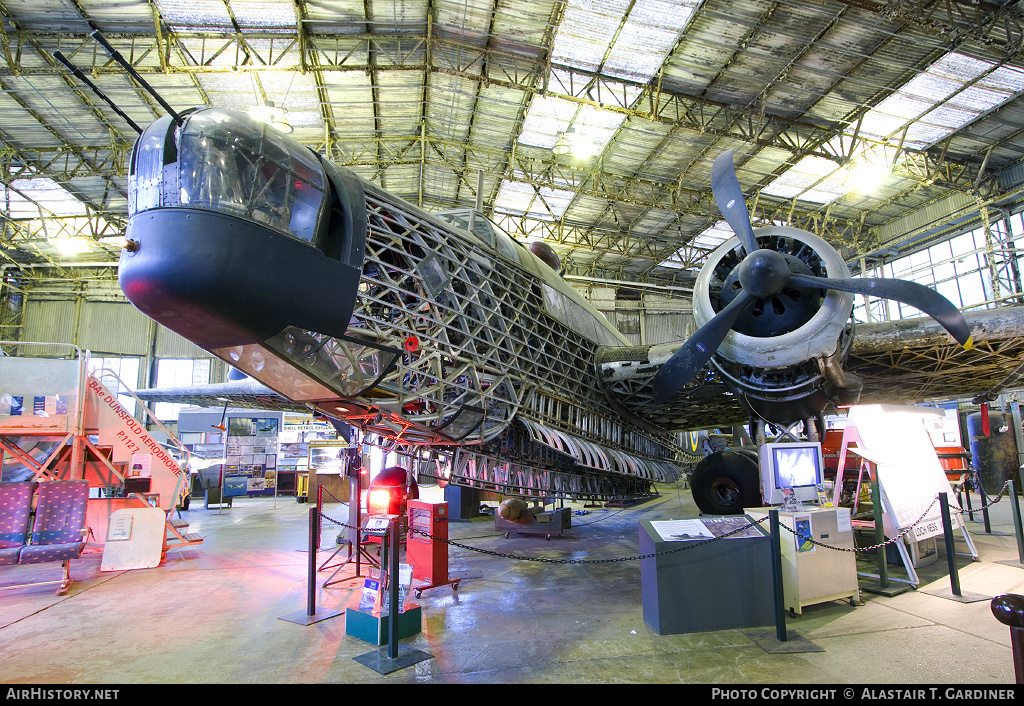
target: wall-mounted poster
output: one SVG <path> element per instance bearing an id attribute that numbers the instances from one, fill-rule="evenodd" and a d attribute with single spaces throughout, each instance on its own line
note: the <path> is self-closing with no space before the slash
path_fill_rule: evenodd
<path id="1" fill-rule="evenodd" d="M 228 419 L 228 426 L 227 433 L 229 437 L 234 437 L 243 438 L 252 436 L 252 419 L 243 417 L 233 417 Z"/>
<path id="2" fill-rule="evenodd" d="M 227 469 L 247 476 L 247 492 L 255 494 L 272 493 L 276 487 L 279 424 L 276 418 L 261 418 L 233 417 L 228 420 L 227 431 L 225 464 Z"/>

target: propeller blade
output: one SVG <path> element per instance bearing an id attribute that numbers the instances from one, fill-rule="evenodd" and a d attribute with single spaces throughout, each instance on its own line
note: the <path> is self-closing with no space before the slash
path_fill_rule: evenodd
<path id="1" fill-rule="evenodd" d="M 792 273 L 789 278 L 789 283 L 798 287 L 825 288 L 900 301 L 918 309 L 930 316 L 943 326 L 966 350 L 973 346 L 973 340 L 968 326 L 963 316 L 954 304 L 937 292 L 921 284 L 900 279 L 868 278 L 832 279 Z"/>
<path id="2" fill-rule="evenodd" d="M 712 167 L 711 184 L 715 201 L 727 222 L 739 238 L 748 255 L 758 249 L 744 197 L 735 172 L 732 149 L 717 156 Z"/>
<path id="3" fill-rule="evenodd" d="M 739 317 L 757 298 L 741 290 L 737 297 L 728 305 L 702 326 L 682 345 L 658 371 L 653 378 L 654 400 L 655 404 L 662 404 L 675 394 L 705 366 L 725 338 L 732 326 Z"/>

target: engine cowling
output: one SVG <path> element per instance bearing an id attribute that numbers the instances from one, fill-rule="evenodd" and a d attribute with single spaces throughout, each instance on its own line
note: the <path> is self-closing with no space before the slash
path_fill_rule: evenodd
<path id="1" fill-rule="evenodd" d="M 852 342 L 852 327 L 849 323 L 854 301 L 852 293 L 832 290 L 787 286 L 779 293 L 759 302 L 737 320 L 711 360 L 728 387 L 754 415 L 778 423 L 789 423 L 817 416 L 831 400 L 844 404 L 855 402 L 859 395 L 860 381 L 841 370 Z M 800 229 L 780 225 L 753 229 L 759 247 L 781 253 L 790 271 L 833 279 L 850 278 L 849 269 L 834 248 L 818 236 Z M 696 326 L 701 327 L 732 301 L 739 289 L 739 268 L 745 253 L 738 237 L 732 237 L 714 251 L 701 270 L 694 286 L 693 311 Z"/>

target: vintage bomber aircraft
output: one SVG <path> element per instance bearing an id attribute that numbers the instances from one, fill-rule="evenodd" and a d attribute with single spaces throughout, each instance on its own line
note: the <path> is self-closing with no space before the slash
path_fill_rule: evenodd
<path id="1" fill-rule="evenodd" d="M 504 493 L 608 500 L 644 497 L 656 481 L 673 481 L 687 464 L 699 460 L 682 431 L 745 423 L 755 418 L 782 425 L 818 418 L 828 404 L 856 402 L 862 382 L 842 369 L 854 341 L 849 322 L 854 291 L 902 300 L 932 315 L 943 328 L 931 332 L 927 340 L 971 344 L 968 324 L 952 304 L 927 288 L 896 280 L 854 279 L 831 245 L 806 231 L 776 226 L 752 229 L 729 152 L 716 160 L 712 192 L 737 235 L 717 249 L 699 275 L 693 299 L 698 331 L 683 344 L 634 347 L 559 274 L 557 256 L 542 247 L 524 247 L 470 208 L 431 215 L 335 165 L 295 140 L 239 112 L 209 107 L 158 119 L 142 132 L 130 156 L 129 219 L 118 275 L 123 292 L 141 311 L 254 379 L 186 391 L 160 390 L 162 400 L 307 408 L 383 437 L 396 448 L 419 459 L 419 473 Z M 714 491 L 727 508 L 749 504 L 759 485 L 755 471 L 719 465 L 694 481 L 703 497 Z"/>

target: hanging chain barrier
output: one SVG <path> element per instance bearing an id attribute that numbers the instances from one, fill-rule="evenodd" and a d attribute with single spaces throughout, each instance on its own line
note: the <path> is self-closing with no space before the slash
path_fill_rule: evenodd
<path id="1" fill-rule="evenodd" d="M 986 510 L 997 503 L 1001 499 L 1008 489 L 1010 484 L 1010 480 L 1006 480 L 997 495 L 988 504 L 984 504 L 976 508 L 971 508 L 965 512 L 972 513 Z M 972 476 L 972 482 L 976 488 L 980 488 L 980 480 L 977 476 L 977 471 Z M 963 510 L 954 508 L 953 511 L 962 514 L 966 511 Z"/>
<path id="2" fill-rule="evenodd" d="M 764 522 L 767 516 L 724 534 L 703 541 L 683 543 L 680 547 L 666 551 L 642 555 L 603 559 L 560 559 L 540 557 L 528 557 L 474 547 L 448 539 L 435 537 L 425 531 L 410 527 L 408 531 L 422 536 L 433 541 L 437 541 L 466 550 L 512 560 L 560 564 L 599 564 L 634 561 L 660 557 L 692 549 L 736 535 Z M 916 521 L 912 523 L 896 535 L 882 543 L 864 547 L 854 548 L 838 547 L 820 543 L 783 524 L 779 525 L 800 539 L 826 549 L 844 552 L 872 552 L 899 541 L 919 523 L 927 517 L 940 498 L 936 496 Z M 334 524 L 347 529 L 358 529 L 341 522 L 321 513 L 323 518 Z M 996 497 L 985 508 L 989 507 L 999 501 L 1010 483 L 1006 482 Z M 964 514 L 963 510 L 953 509 L 960 514 Z M 971 511 L 978 512 L 981 508 Z"/>
<path id="3" fill-rule="evenodd" d="M 409 531 L 437 542 L 443 542 L 460 548 L 485 554 L 518 560 L 518 562 L 538 562 L 542 564 L 613 564 L 617 562 L 636 562 L 636 560 L 671 554 L 700 546 L 726 538 L 749 529 L 764 522 L 769 517 L 762 517 L 761 519 L 745 525 L 719 537 L 714 537 L 704 542 L 689 542 L 678 548 L 667 551 L 661 551 L 651 554 L 642 554 L 638 556 L 622 556 L 614 558 L 550 558 L 543 556 L 524 556 L 471 546 L 439 537 L 435 537 L 428 532 L 411 527 Z M 326 521 L 350 530 L 356 529 L 339 522 L 330 516 L 324 515 Z"/>

